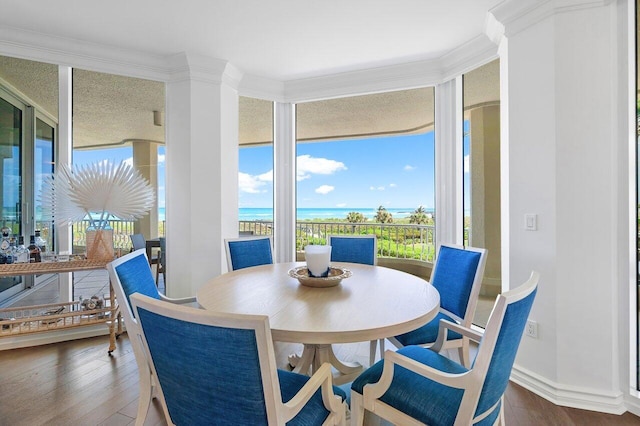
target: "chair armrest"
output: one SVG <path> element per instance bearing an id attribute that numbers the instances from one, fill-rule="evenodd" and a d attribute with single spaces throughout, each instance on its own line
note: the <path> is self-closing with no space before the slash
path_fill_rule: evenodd
<path id="1" fill-rule="evenodd" d="M 467 338 L 479 343 L 483 337 L 482 333 L 463 326 L 459 324 L 443 319 L 441 319 L 439 323 L 438 337 L 434 343 L 431 347 L 431 349 L 439 353 L 446 341 L 447 329 L 458 333 Z"/>
<path id="2" fill-rule="evenodd" d="M 419 375 L 447 386 L 461 389 L 465 389 L 472 383 L 471 378 L 472 370 L 457 374 L 448 373 L 418 362 L 399 353 L 387 350 L 384 357 L 383 371 L 379 381 L 365 386 L 363 393 L 366 408 L 372 410 L 373 401 L 380 398 L 389 388 L 393 379 L 394 367 L 396 365 L 403 367 Z"/>
<path id="3" fill-rule="evenodd" d="M 196 298 L 195 296 L 191 297 L 181 298 L 170 298 L 160 293 L 159 293 L 161 300 L 172 303 L 176 304 L 180 304 L 191 303 L 196 302 Z"/>
<path id="4" fill-rule="evenodd" d="M 332 380 L 332 372 L 330 363 L 324 363 L 316 371 L 306 383 L 291 400 L 284 404 L 284 411 L 285 422 L 287 422 L 297 415 L 319 388 L 321 388 L 322 397 L 325 408 L 329 411 L 336 414 L 340 418 L 344 416 L 344 412 L 341 413 L 340 410 L 344 410 L 344 405 L 340 400 L 340 398 L 333 393 Z"/>

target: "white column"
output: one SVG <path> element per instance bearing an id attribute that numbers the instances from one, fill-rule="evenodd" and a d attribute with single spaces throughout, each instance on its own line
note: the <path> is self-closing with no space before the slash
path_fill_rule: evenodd
<path id="1" fill-rule="evenodd" d="M 503 3 L 492 12 L 498 21 L 504 24 L 509 54 L 501 58 L 509 73 L 502 76 L 508 89 L 508 114 L 502 116 L 503 123 L 508 121 L 508 132 L 502 143 L 508 145 L 508 169 L 502 180 L 508 183 L 508 194 L 502 192 L 509 209 L 507 242 L 509 247 L 508 277 L 510 289 L 521 284 L 534 269 L 540 272 L 541 279 L 530 319 L 538 322 L 538 338 L 523 337 L 511 378 L 559 404 L 610 412 L 623 412 L 628 380 L 620 381 L 630 353 L 624 338 L 629 325 L 622 322 L 621 309 L 627 309 L 629 280 L 624 265 L 628 255 L 625 220 L 628 209 L 628 182 L 636 177 L 624 174 L 628 152 L 627 128 L 621 129 L 621 117 L 628 113 L 619 107 L 619 97 L 627 97 L 632 88 L 625 90 L 627 59 L 622 45 L 627 37 L 626 26 L 620 24 L 617 7 L 626 2 L 604 2 L 576 1 L 566 8 L 559 2 L 512 2 Z M 537 214 L 537 231 L 525 230 L 524 214 Z"/>
<path id="2" fill-rule="evenodd" d="M 296 256 L 295 237 L 296 205 L 296 148 L 295 105 L 288 103 L 282 103 L 274 102 L 274 234 L 275 256 L 276 262 L 288 262 L 295 261 Z"/>
<path id="3" fill-rule="evenodd" d="M 62 164 L 70 165 L 72 160 L 72 152 L 73 148 L 72 141 L 72 78 L 73 70 L 71 67 L 59 65 L 58 70 L 58 135 L 56 161 L 56 168 Z M 64 225 L 56 224 L 56 232 L 57 248 L 59 252 L 66 252 L 71 253 L 73 248 L 72 227 L 69 225 Z M 67 300 L 71 301 L 73 293 L 72 288 L 72 273 L 61 273 L 59 276 L 60 298 L 61 302 Z"/>
<path id="4" fill-rule="evenodd" d="M 435 134 L 436 142 L 435 146 L 436 170 L 436 242 L 462 244 L 463 240 L 463 202 L 462 179 L 463 168 L 462 147 L 463 128 L 462 101 L 462 78 L 457 78 L 435 86 Z"/>
<path id="5" fill-rule="evenodd" d="M 167 85 L 166 190 L 167 282 L 167 294 L 172 297 L 194 295 L 197 289 L 209 279 L 218 275 L 227 269 L 223 243 L 224 238 L 237 235 L 238 219 L 238 103 L 237 84 L 241 76 L 233 67 L 220 60 L 182 53 L 174 58 L 174 73 Z"/>

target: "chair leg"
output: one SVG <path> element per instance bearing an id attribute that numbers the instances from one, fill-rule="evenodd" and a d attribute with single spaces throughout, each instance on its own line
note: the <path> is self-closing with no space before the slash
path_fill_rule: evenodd
<path id="1" fill-rule="evenodd" d="M 140 426 L 144 425 L 152 399 L 153 394 L 150 371 L 144 368 L 139 370 L 139 400 L 135 426 Z"/>
<path id="2" fill-rule="evenodd" d="M 380 358 L 381 360 L 384 359 L 385 347 L 385 339 L 381 339 L 379 340 L 380 354 Z"/>
<path id="3" fill-rule="evenodd" d="M 351 391 L 351 415 L 350 426 L 362 426 L 364 423 L 364 413 L 363 396 L 356 392 Z"/>

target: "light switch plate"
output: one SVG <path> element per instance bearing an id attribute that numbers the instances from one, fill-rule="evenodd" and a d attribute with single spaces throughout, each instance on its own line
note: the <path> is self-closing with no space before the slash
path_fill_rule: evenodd
<path id="1" fill-rule="evenodd" d="M 537 223 L 537 214 L 525 214 L 525 230 L 534 231 L 536 231 L 538 226 Z"/>

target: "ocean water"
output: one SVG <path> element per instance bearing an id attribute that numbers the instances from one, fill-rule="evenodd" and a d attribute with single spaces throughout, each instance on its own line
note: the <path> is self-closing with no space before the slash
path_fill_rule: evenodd
<path id="1" fill-rule="evenodd" d="M 346 219 L 348 213 L 353 211 L 362 213 L 367 218 L 371 220 L 375 217 L 378 208 L 297 208 L 297 220 L 310 220 L 317 219 L 321 220 L 336 219 Z M 254 221 L 258 220 L 273 221 L 273 209 L 269 208 L 239 208 L 239 221 Z M 387 211 L 391 213 L 394 218 L 404 218 L 409 217 L 416 208 L 388 208 Z M 159 208 L 159 221 L 165 220 L 165 208 Z M 428 213 L 433 213 L 433 209 L 426 209 Z"/>
<path id="2" fill-rule="evenodd" d="M 362 213 L 367 219 L 374 219 L 378 208 L 297 208 L 297 220 L 310 220 L 317 219 L 321 220 L 336 219 L 345 219 L 350 212 L 357 212 Z M 273 210 L 270 208 L 239 208 L 239 221 L 273 220 Z M 393 217 L 398 219 L 409 217 L 416 208 L 387 208 L 387 210 Z M 425 209 L 429 213 L 433 213 L 433 209 Z"/>

